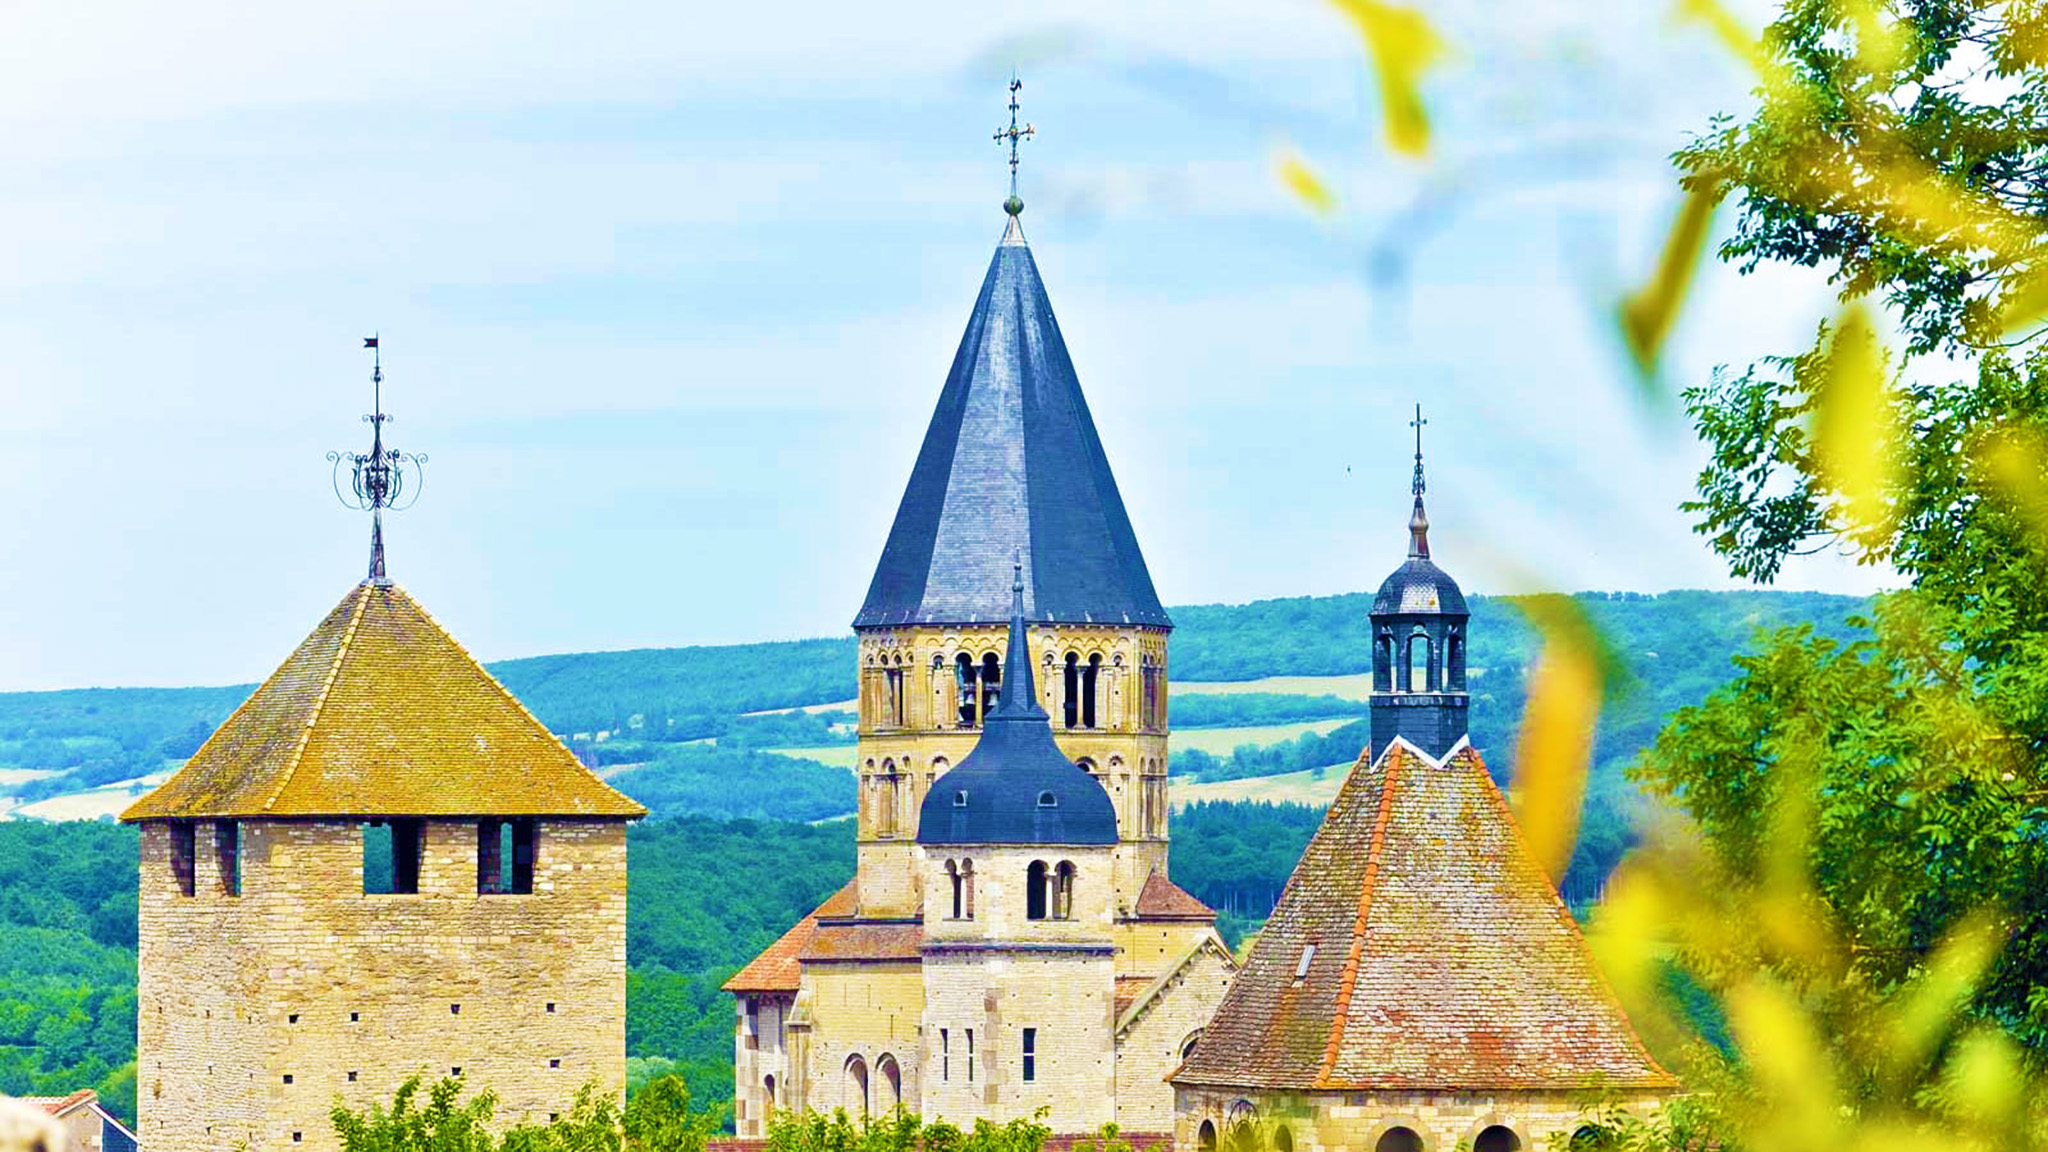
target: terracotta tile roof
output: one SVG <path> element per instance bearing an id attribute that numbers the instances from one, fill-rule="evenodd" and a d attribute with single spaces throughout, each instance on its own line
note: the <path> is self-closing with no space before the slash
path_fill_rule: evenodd
<path id="1" fill-rule="evenodd" d="M 921 961 L 922 923 L 895 921 L 865 921 L 837 922 L 821 920 L 808 942 L 799 952 L 798 959 L 805 963 L 822 961 Z"/>
<path id="2" fill-rule="evenodd" d="M 647 810 L 597 779 L 401 588 L 365 582 L 353 589 L 302 644 L 173 777 L 123 812 L 122 820 L 200 817 L 515 815 L 635 818 Z"/>
<path id="3" fill-rule="evenodd" d="M 1154 983 L 1155 977 L 1149 976 L 1119 976 L 1115 978 L 1114 993 L 1114 1018 L 1120 1020 L 1132 1004 Z"/>
<path id="4" fill-rule="evenodd" d="M 830 896 L 816 909 L 786 932 L 753 960 L 722 985 L 724 991 L 739 993 L 794 993 L 799 989 L 801 970 L 800 954 L 810 942 L 821 918 L 845 917 L 857 907 L 857 881 L 849 880 L 843 887 Z"/>
<path id="5" fill-rule="evenodd" d="M 1196 920 L 1213 923 L 1216 914 L 1208 906 L 1158 872 L 1153 872 L 1142 887 L 1135 911 L 1136 916 L 1141 919 Z"/>
<path id="6" fill-rule="evenodd" d="M 78 1105 L 96 1102 L 96 1090 L 88 1088 L 78 1090 L 66 1096 L 31 1096 L 19 1098 L 25 1103 L 38 1108 L 50 1115 L 60 1117 Z"/>
<path id="7" fill-rule="evenodd" d="M 1532 857 L 1477 752 L 1463 743 L 1440 763 L 1396 740 L 1375 763 L 1354 766 L 1193 1056 L 1170 1078 L 1177 1083 L 1281 1090 L 1671 1088 L 1677 1082 L 1648 1055 L 1600 976 L 1567 909 Z"/>

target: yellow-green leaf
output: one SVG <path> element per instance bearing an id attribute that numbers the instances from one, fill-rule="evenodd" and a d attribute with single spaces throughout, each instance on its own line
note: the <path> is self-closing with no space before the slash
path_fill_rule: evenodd
<path id="1" fill-rule="evenodd" d="M 1291 152 L 1282 152 L 1276 158 L 1276 168 L 1283 185 L 1307 206 L 1320 215 L 1330 215 L 1337 208 L 1337 198 L 1324 181 L 1297 155 Z"/>
<path id="2" fill-rule="evenodd" d="M 1893 432 L 1884 358 L 1866 308 L 1857 302 L 1844 309 L 1836 324 L 1814 419 L 1815 446 L 1824 470 L 1850 518 L 1864 528 L 1881 528 L 1888 518 L 1887 499 Z"/>
<path id="3" fill-rule="evenodd" d="M 1395 151 L 1416 157 L 1427 154 L 1430 142 L 1430 123 L 1419 85 L 1423 74 L 1443 58 L 1447 46 L 1420 11 L 1372 0 L 1332 0 L 1335 7 L 1353 22 L 1366 43 L 1377 73 L 1387 142 Z"/>
<path id="4" fill-rule="evenodd" d="M 1694 183 L 1673 222 L 1657 266 L 1647 284 L 1621 302 L 1617 318 L 1640 380 L 1653 381 L 1661 349 L 1669 336 L 1706 247 L 1713 213 L 1720 199 L 1722 183 L 1717 179 L 1704 179 Z"/>
<path id="5" fill-rule="evenodd" d="M 1555 882 L 1562 877 L 1575 843 L 1579 813 L 1589 766 L 1592 739 L 1603 696 L 1602 652 L 1593 628 L 1576 602 L 1564 597 L 1539 597 L 1521 606 L 1542 635 L 1542 648 L 1529 676 L 1528 695 L 1518 740 L 1516 763 L 1517 817 L 1533 855 Z"/>

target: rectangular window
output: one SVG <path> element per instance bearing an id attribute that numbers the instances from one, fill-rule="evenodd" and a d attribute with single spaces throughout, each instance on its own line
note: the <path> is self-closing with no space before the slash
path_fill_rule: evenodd
<path id="1" fill-rule="evenodd" d="M 966 1053 L 966 1078 L 971 1084 L 975 1076 L 975 1058 L 974 1033 L 972 1029 L 965 1029 Z"/>
<path id="2" fill-rule="evenodd" d="M 940 1032 L 941 1050 L 941 1081 L 950 1081 L 950 1066 L 949 1033 L 947 1029 L 941 1028 Z"/>
<path id="3" fill-rule="evenodd" d="M 373 820 L 363 826 L 363 889 L 365 894 L 418 894 L 425 822 L 417 818 L 393 818 L 388 820 Z"/>
<path id="4" fill-rule="evenodd" d="M 218 866 L 220 890 L 225 896 L 238 897 L 241 893 L 239 822 L 231 820 L 217 820 L 214 824 L 216 857 Z"/>
<path id="5" fill-rule="evenodd" d="M 1022 1049 L 1022 1079 L 1026 1082 L 1036 1081 L 1036 1028 L 1024 1028 L 1023 1032 Z"/>
<path id="6" fill-rule="evenodd" d="M 537 827 L 535 820 L 486 818 L 478 823 L 478 893 L 526 895 L 532 892 Z"/>
<path id="7" fill-rule="evenodd" d="M 195 847 L 194 824 L 181 821 L 170 823 L 170 865 L 181 895 L 188 897 L 195 895 Z"/>

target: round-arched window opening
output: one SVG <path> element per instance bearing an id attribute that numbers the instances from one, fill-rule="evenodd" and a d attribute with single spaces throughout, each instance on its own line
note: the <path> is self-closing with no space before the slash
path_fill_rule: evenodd
<path id="1" fill-rule="evenodd" d="M 968 806 L 968 793 L 964 790 L 956 791 L 953 801 L 953 806 L 957 808 L 964 808 Z"/>
<path id="2" fill-rule="evenodd" d="M 1216 1152 L 1217 1146 L 1217 1139 L 1216 1128 L 1213 1121 L 1204 1119 L 1198 1131 L 1198 1146 L 1201 1152 Z"/>
<path id="3" fill-rule="evenodd" d="M 1591 1124 L 1582 1125 L 1573 1132 L 1567 1146 L 1570 1152 L 1602 1152 L 1615 1146 L 1614 1134 L 1603 1126 Z"/>
<path id="4" fill-rule="evenodd" d="M 1054 793 L 1050 791 L 1042 791 L 1038 796 L 1037 802 L 1038 807 L 1045 808 L 1057 807 L 1058 803 L 1058 799 Z"/>
<path id="5" fill-rule="evenodd" d="M 1423 1144 L 1420 1136 L 1412 1129 L 1402 1126 L 1394 1126 L 1381 1135 L 1375 1146 L 1375 1152 L 1423 1152 Z"/>
<path id="6" fill-rule="evenodd" d="M 1274 1152 L 1294 1152 L 1294 1143 L 1291 1131 L 1286 1125 L 1276 1127 L 1273 1138 L 1273 1146 Z"/>
<path id="7" fill-rule="evenodd" d="M 1475 1139 L 1473 1146 L 1474 1152 L 1520 1152 L 1522 1142 L 1519 1136 L 1511 1129 L 1502 1125 L 1492 1125 L 1482 1130 Z"/>

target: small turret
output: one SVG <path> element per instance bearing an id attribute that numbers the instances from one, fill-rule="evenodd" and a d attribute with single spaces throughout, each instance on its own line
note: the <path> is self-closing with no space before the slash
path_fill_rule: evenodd
<path id="1" fill-rule="evenodd" d="M 1416 445 L 1408 559 L 1381 584 L 1371 609 L 1373 687 L 1370 702 L 1371 745 L 1375 756 L 1399 735 L 1432 756 L 1441 757 L 1467 733 L 1469 706 L 1466 672 L 1466 645 L 1469 611 L 1457 583 L 1431 561 L 1428 539 L 1429 522 L 1424 505 L 1425 484 L 1420 435 L 1424 422 L 1418 404 L 1415 417 Z"/>

